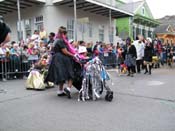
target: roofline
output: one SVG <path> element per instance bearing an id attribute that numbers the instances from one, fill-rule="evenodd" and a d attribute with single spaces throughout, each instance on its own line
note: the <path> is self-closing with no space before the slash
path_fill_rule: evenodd
<path id="1" fill-rule="evenodd" d="M 35 0 L 41 2 L 46 3 L 46 0 Z"/>
<path id="2" fill-rule="evenodd" d="M 108 5 L 94 0 L 84 0 L 87 2 L 95 4 L 100 6 L 105 7 L 109 9 L 111 9 L 119 12 L 124 13 L 130 16 L 134 16 L 134 13 L 131 13 L 117 8 L 113 6 Z M 53 0 L 53 3 L 61 2 L 64 0 Z"/>
<path id="3" fill-rule="evenodd" d="M 142 0 L 142 2 L 134 12 L 134 14 L 136 14 L 138 10 L 142 7 L 145 2 L 145 0 Z M 136 3 L 135 1 L 134 3 Z M 138 0 L 138 2 L 139 2 L 139 1 Z M 140 2 L 141 2 L 141 1 L 140 0 Z"/>
<path id="4" fill-rule="evenodd" d="M 133 13 L 130 13 L 126 11 L 116 8 L 112 6 L 110 6 L 106 4 L 101 3 L 93 0 L 85 0 L 85 1 L 95 4 L 105 7 L 110 9 L 124 13 L 131 16 L 135 16 L 134 15 Z"/>

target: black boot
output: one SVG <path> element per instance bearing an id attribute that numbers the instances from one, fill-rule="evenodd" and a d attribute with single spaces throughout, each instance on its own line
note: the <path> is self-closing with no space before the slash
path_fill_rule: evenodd
<path id="1" fill-rule="evenodd" d="M 143 74 L 147 74 L 148 72 L 147 66 L 145 66 L 145 73 Z"/>
<path id="2" fill-rule="evenodd" d="M 150 64 L 149 66 L 149 73 L 151 76 L 151 70 L 152 66 Z"/>

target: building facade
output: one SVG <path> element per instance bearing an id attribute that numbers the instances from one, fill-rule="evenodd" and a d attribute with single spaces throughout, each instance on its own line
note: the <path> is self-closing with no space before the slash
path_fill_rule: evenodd
<path id="1" fill-rule="evenodd" d="M 17 8 L 12 6 L 8 0 L 3 0 L 5 1 L 0 2 L 1 5 L 11 5 L 6 9 L 4 9 L 3 6 L 0 6 L 0 15 L 3 15 L 4 20 L 10 27 L 12 31 L 12 40 L 18 41 L 19 34 L 22 34 L 22 39 L 26 39 L 28 35 L 32 35 L 35 30 L 40 30 L 43 26 L 47 32 L 47 33 L 52 32 L 57 32 L 59 27 L 59 26 L 63 26 L 67 27 L 69 39 L 74 39 L 75 28 L 74 17 L 74 5 L 73 1 L 67 0 L 39 0 L 21 1 L 21 22 L 18 22 L 18 15 Z M 108 1 L 104 0 L 77 0 L 76 8 L 77 10 L 77 22 L 76 26 L 77 36 L 77 40 L 83 40 L 89 42 L 93 42 L 100 41 L 116 43 L 117 41 L 115 26 L 115 18 L 120 17 L 125 17 L 133 14 L 118 8 L 117 9 L 115 0 Z M 11 0 L 15 2 L 17 0 Z"/>
<path id="2" fill-rule="evenodd" d="M 168 44 L 173 45 L 175 45 L 175 25 L 174 20 L 175 22 L 175 16 L 173 15 L 171 16 L 166 16 L 162 18 L 158 19 L 158 20 L 161 24 L 155 29 L 154 33 L 156 34 L 157 38 L 161 40 L 164 45 Z"/>
<path id="3" fill-rule="evenodd" d="M 117 35 L 123 39 L 124 39 L 129 36 L 134 39 L 135 39 L 138 34 L 140 34 L 144 36 L 145 37 L 151 37 L 155 36 L 153 34 L 155 27 L 157 27 L 159 24 L 159 22 L 155 20 L 152 14 L 146 1 L 144 0 L 136 2 L 129 3 L 125 3 L 119 0 L 118 2 L 119 2 L 122 4 L 118 7 L 120 8 L 128 11 L 134 14 L 134 16 L 131 16 L 122 18 L 118 18 L 116 19 Z"/>
<path id="4" fill-rule="evenodd" d="M 175 25 L 173 24 L 162 24 L 156 28 L 154 32 L 155 33 L 157 38 L 160 40 L 161 40 L 162 44 L 165 45 L 170 44 L 171 45 L 175 45 Z"/>

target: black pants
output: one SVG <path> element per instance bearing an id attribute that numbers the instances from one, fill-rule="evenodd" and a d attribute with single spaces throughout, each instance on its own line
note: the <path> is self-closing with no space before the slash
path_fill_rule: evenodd
<path id="1" fill-rule="evenodd" d="M 143 64 L 143 60 L 136 60 L 136 62 L 137 72 L 140 73 L 141 69 L 141 65 Z"/>
<path id="2" fill-rule="evenodd" d="M 128 67 L 128 71 L 130 75 L 131 72 L 132 74 L 135 73 L 135 66 L 132 66 Z"/>

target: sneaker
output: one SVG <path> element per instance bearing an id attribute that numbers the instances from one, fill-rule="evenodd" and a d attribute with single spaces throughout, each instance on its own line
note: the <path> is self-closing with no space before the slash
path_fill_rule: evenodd
<path id="1" fill-rule="evenodd" d="M 66 95 L 63 90 L 58 90 L 57 92 L 57 96 L 65 96 Z"/>
<path id="2" fill-rule="evenodd" d="M 65 90 L 64 91 L 66 95 L 67 95 L 69 99 L 71 98 L 70 89 L 71 88 L 67 87 L 63 89 Z"/>

